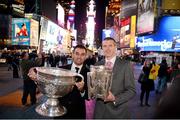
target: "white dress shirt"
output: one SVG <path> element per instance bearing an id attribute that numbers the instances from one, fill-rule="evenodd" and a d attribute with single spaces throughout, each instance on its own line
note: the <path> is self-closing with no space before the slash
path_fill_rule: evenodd
<path id="1" fill-rule="evenodd" d="M 80 73 L 81 69 L 83 65 L 84 64 L 80 65 L 76 65 L 73 61 L 73 63 L 71 67 L 71 71 L 76 72 L 75 66 L 76 67 L 80 68 L 79 69 L 77 73 Z"/>

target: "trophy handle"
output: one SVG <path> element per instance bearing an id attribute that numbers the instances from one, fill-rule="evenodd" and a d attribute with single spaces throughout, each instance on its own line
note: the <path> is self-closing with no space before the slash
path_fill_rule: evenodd
<path id="1" fill-rule="evenodd" d="M 83 80 L 84 82 L 84 77 L 80 74 L 77 73 L 75 76 L 76 78 L 75 77 L 75 82 L 79 82 Z"/>

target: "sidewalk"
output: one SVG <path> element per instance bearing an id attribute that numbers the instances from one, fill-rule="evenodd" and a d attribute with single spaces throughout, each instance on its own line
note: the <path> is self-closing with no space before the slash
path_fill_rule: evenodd
<path id="1" fill-rule="evenodd" d="M 23 82 L 22 78 L 13 78 L 13 74 L 12 72 L 14 71 L 10 70 L 9 72 L 6 64 L 0 64 L 0 96 L 2 96 L 12 92 L 23 86 Z"/>

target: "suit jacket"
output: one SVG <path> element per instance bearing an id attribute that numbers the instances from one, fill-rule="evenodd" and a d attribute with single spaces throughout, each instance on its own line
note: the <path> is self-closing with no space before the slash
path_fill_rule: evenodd
<path id="1" fill-rule="evenodd" d="M 67 114 L 66 114 L 63 116 L 59 118 L 65 118 L 72 119 L 76 118 L 81 119 L 85 119 L 86 115 L 85 100 L 87 97 L 88 99 L 87 83 L 87 72 L 89 72 L 89 68 L 84 65 L 83 65 L 81 69 L 80 74 L 83 75 L 84 79 L 85 86 L 84 84 L 85 95 L 82 97 L 79 90 L 78 90 L 76 86 L 75 85 L 73 89 L 70 93 L 59 99 L 61 104 L 67 108 Z M 60 68 L 69 69 L 70 71 L 72 64 L 69 64 L 71 65 L 67 65 Z"/>
<path id="2" fill-rule="evenodd" d="M 128 61 L 120 59 L 121 58 L 117 57 L 116 58 L 113 69 L 113 75 L 112 82 L 111 91 L 115 97 L 115 103 L 111 102 L 109 102 L 105 103 L 103 100 L 99 99 L 96 100 L 96 102 L 94 114 L 94 118 L 100 118 L 98 119 L 107 118 L 130 118 L 130 114 L 128 110 L 127 102 L 134 96 L 136 92 L 135 87 L 135 81 L 132 69 L 131 68 L 130 64 Z M 105 60 L 103 60 L 96 64 L 99 65 L 103 65 L 105 64 Z"/>

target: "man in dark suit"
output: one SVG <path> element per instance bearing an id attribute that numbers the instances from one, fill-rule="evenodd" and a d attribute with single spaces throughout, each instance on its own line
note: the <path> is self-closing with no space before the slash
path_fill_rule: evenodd
<path id="1" fill-rule="evenodd" d="M 96 102 L 94 114 L 94 118 L 102 119 L 107 118 L 111 119 L 116 118 L 130 118 L 130 114 L 128 110 L 128 102 L 131 98 L 132 99 L 136 92 L 135 87 L 135 82 L 133 72 L 132 70 L 129 62 L 125 60 L 123 60 L 116 56 L 116 51 L 117 49 L 115 40 L 112 38 L 108 37 L 107 39 L 106 37 L 102 43 L 102 48 L 104 53 L 105 59 L 97 63 L 97 65 L 106 65 L 106 63 L 111 63 L 111 67 L 113 74 L 112 81 L 112 85 L 108 95 L 104 100 L 100 99 L 97 99 Z"/>
<path id="2" fill-rule="evenodd" d="M 84 119 L 86 118 L 86 114 L 85 99 L 88 98 L 87 83 L 87 72 L 89 72 L 89 68 L 84 64 L 84 62 L 86 58 L 87 53 L 87 49 L 83 46 L 82 45 L 78 45 L 74 48 L 72 56 L 73 60 L 73 63 L 69 65 L 63 66 L 61 66 L 61 68 L 68 69 L 75 72 L 79 73 L 79 74 L 83 75 L 84 79 L 84 81 L 81 81 L 83 80 L 77 78 L 76 80 L 77 80 L 75 85 L 73 88 L 72 92 L 71 92 L 63 97 L 59 99 L 60 103 L 67 108 L 67 112 L 64 116 L 56 117 L 54 118 L 61 119 Z M 37 78 L 37 76 L 35 72 L 33 67 L 29 72 L 29 74 L 28 74 L 32 80 L 36 80 Z"/>
<path id="3" fill-rule="evenodd" d="M 67 109 L 67 114 L 59 118 L 65 118 L 72 119 L 76 118 L 77 119 L 85 119 L 86 117 L 85 99 L 89 98 L 88 97 L 87 90 L 87 72 L 89 72 L 89 68 L 84 64 L 85 58 L 86 60 L 87 51 L 85 47 L 81 45 L 78 45 L 74 48 L 72 56 L 73 62 L 73 63 L 69 65 L 63 66 L 60 68 L 68 69 L 72 71 L 76 72 L 84 76 L 84 82 L 77 79 L 78 80 L 72 91 L 73 92 L 71 92 L 65 96 L 61 98 L 60 97 L 60 101 Z"/>

